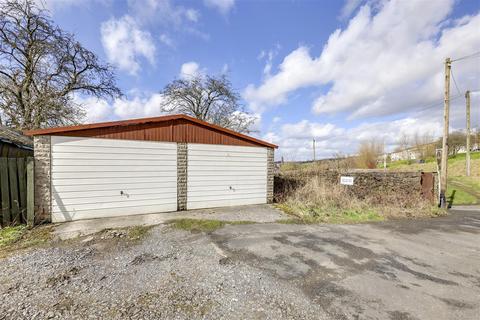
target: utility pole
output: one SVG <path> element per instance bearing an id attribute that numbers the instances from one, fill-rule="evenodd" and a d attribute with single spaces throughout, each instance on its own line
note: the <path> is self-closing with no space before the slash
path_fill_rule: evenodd
<path id="1" fill-rule="evenodd" d="M 316 159 L 316 142 L 314 138 L 313 139 L 313 160 L 315 163 Z"/>
<path id="2" fill-rule="evenodd" d="M 440 170 L 440 208 L 446 208 L 446 202 L 447 180 L 448 152 L 448 146 L 449 124 L 449 115 L 450 93 L 450 80 L 451 62 L 450 58 L 446 58 L 445 63 L 445 80 L 444 103 L 444 126 L 442 144 L 442 154 Z"/>
<path id="3" fill-rule="evenodd" d="M 470 91 L 466 91 L 465 95 L 466 101 L 466 176 L 470 176 L 470 134 L 471 136 L 470 129 Z"/>

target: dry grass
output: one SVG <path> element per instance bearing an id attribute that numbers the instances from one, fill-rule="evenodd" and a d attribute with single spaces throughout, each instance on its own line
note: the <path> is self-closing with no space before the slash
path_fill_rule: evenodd
<path id="1" fill-rule="evenodd" d="M 310 176 L 304 184 L 286 192 L 277 206 L 285 212 L 293 216 L 294 220 L 288 222 L 299 221 L 306 223 L 356 223 L 370 221 L 378 221 L 395 218 L 435 216 L 440 214 L 440 211 L 430 203 L 420 197 L 413 199 L 411 195 L 407 196 L 396 193 L 384 194 L 374 194 L 365 199 L 359 199 L 352 195 L 348 191 L 344 186 L 327 184 L 317 176 Z"/>
<path id="2" fill-rule="evenodd" d="M 49 243 L 53 239 L 52 232 L 52 226 L 40 226 L 30 229 L 23 225 L 13 227 L 7 227 L 0 230 L 0 258 L 6 257 L 12 252 L 19 250 L 37 248 Z"/>

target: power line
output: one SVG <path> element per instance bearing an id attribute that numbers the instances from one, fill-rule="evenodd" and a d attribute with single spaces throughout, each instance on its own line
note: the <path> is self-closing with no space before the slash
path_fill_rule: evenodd
<path id="1" fill-rule="evenodd" d="M 443 100 L 440 102 L 435 102 L 425 106 L 415 111 L 422 111 L 426 110 L 443 105 Z M 455 100 L 463 96 L 463 94 L 460 94 L 450 97 L 450 101 Z"/>
<path id="2" fill-rule="evenodd" d="M 480 51 L 478 51 L 469 55 L 465 56 L 452 60 L 451 61 L 451 62 L 455 62 L 474 57 L 478 55 L 480 56 Z"/>
<path id="3" fill-rule="evenodd" d="M 450 70 L 451 76 L 452 78 L 455 86 L 459 95 L 461 95 L 461 92 L 458 86 L 453 73 L 453 69 Z"/>

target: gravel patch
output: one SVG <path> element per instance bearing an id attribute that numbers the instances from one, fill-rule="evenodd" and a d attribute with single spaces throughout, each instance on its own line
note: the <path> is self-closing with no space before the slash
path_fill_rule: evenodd
<path id="1" fill-rule="evenodd" d="M 152 229 L 142 241 L 133 241 L 116 232 L 103 233 L 67 242 L 57 242 L 50 247 L 20 253 L 0 261 L 0 319 L 226 319 L 322 319 L 325 312 L 315 304 L 298 288 L 261 269 L 230 257 L 214 244 L 208 235 L 201 233 L 192 233 L 178 230 L 162 225 Z"/>

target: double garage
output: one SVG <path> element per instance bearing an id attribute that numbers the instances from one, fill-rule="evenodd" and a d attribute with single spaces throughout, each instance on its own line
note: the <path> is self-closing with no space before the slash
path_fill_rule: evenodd
<path id="1" fill-rule="evenodd" d="M 105 217 L 154 213 L 203 208 L 269 203 L 273 197 L 273 157 L 275 145 L 183 115 L 169 116 L 37 130 L 26 132 L 34 137 L 35 174 L 35 203 L 37 219 L 58 222 Z"/>

